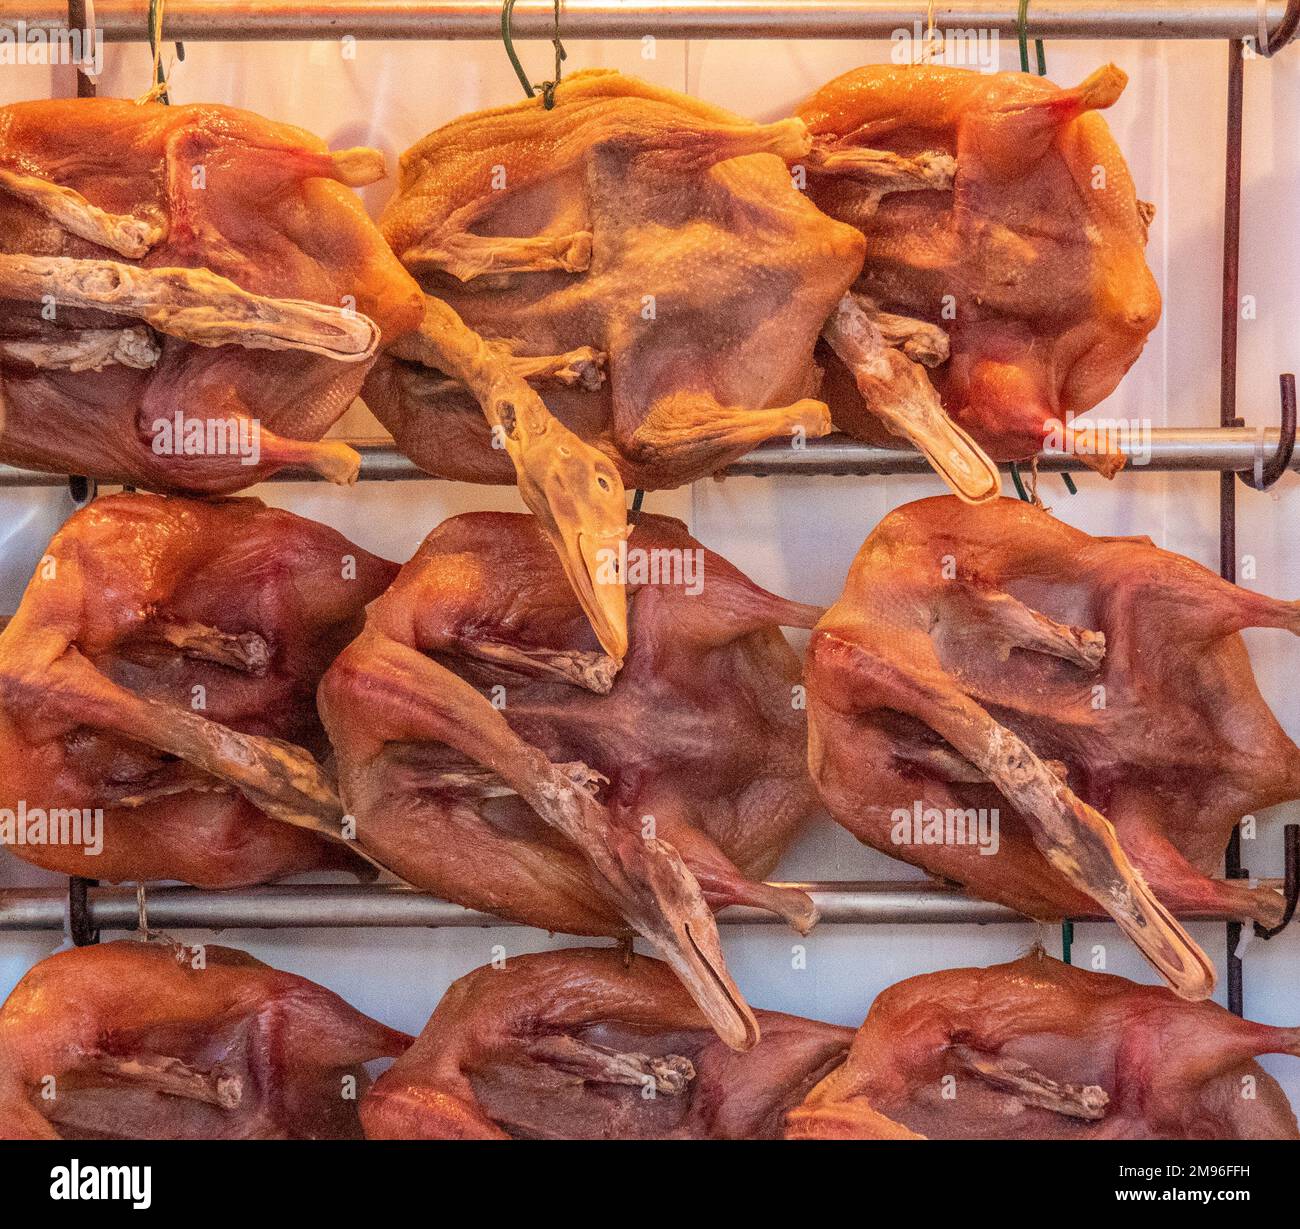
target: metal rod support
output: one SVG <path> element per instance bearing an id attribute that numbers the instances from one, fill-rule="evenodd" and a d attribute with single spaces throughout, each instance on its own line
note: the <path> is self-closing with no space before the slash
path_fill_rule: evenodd
<path id="1" fill-rule="evenodd" d="M 148 895 L 149 925 L 163 929 L 229 929 L 445 927 L 479 927 L 511 925 L 491 916 L 455 905 L 401 885 L 310 885 L 261 886 L 220 892 L 184 887 L 150 888 Z M 826 924 L 1016 923 L 1029 920 L 1009 908 L 971 898 L 960 890 L 933 882 L 831 882 L 788 885 L 809 891 Z M 66 892 L 53 889 L 0 889 L 0 931 L 62 931 L 66 923 Z M 135 888 L 91 887 L 87 889 L 86 914 L 89 925 L 99 930 L 135 930 L 138 916 Z M 751 908 L 730 907 L 718 915 L 722 924 L 782 924 L 777 916 Z M 1222 914 L 1183 914 L 1197 920 L 1222 920 Z M 1108 921 L 1101 912 L 1079 920 Z M 1279 889 L 1281 881 L 1261 881 Z"/>
<path id="2" fill-rule="evenodd" d="M 926 18 L 925 4 L 853 0 L 565 0 L 562 27 L 565 39 L 641 39 L 647 35 L 676 39 L 883 39 Z M 163 28 L 167 39 L 187 42 L 356 38 L 360 40 L 497 40 L 500 36 L 500 0 L 334 0 L 300 3 L 290 0 L 169 0 Z M 1256 0 L 1129 0 L 1034 0 L 1027 19 L 1031 36 L 1064 39 L 1219 39 L 1255 36 L 1260 25 Z M 934 21 L 940 31 L 980 30 L 1015 36 L 1019 6 L 1012 0 L 969 0 L 960 4 L 934 4 Z M 108 42 L 146 42 L 148 0 L 95 0 L 96 23 Z M 0 29 L 66 29 L 66 0 L 26 0 L 0 15 Z M 552 0 L 520 0 L 513 19 L 513 37 L 551 39 Z M 1266 7 L 1269 30 L 1277 30 L 1285 14 L 1285 0 L 1269 0 Z"/>
<path id="3" fill-rule="evenodd" d="M 793 449 L 782 440 L 763 445 L 721 472 L 733 476 L 927 474 L 932 469 L 920 454 L 907 447 L 885 448 L 858 443 L 842 436 L 809 441 L 803 449 Z M 1216 429 L 1153 428 L 1150 435 L 1149 456 L 1145 463 L 1136 455 L 1125 472 L 1203 471 L 1229 473 L 1253 468 L 1257 457 L 1271 458 L 1276 452 L 1280 433 L 1274 428 L 1263 430 L 1244 428 Z M 362 456 L 360 480 L 379 481 L 430 479 L 387 441 L 349 440 Z M 0 465 L 0 488 L 63 487 L 67 476 Z M 1042 472 L 1085 471 L 1087 467 L 1078 455 L 1050 452 L 1040 455 L 1039 467 Z M 269 479 L 278 482 L 322 481 L 317 474 L 286 469 Z M 1290 469 L 1300 471 L 1300 449 L 1291 458 Z"/>

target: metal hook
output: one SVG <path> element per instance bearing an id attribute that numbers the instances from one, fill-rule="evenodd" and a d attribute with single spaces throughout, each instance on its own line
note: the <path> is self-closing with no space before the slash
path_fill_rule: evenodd
<path id="1" fill-rule="evenodd" d="M 513 11 L 517 0 L 504 0 L 501 19 L 501 35 L 507 54 L 528 98 L 536 97 L 537 89 L 530 81 L 514 48 L 512 31 Z M 553 109 L 555 104 L 554 94 L 561 80 L 563 62 L 568 57 L 560 37 L 560 0 L 553 0 L 553 13 L 554 27 L 552 41 L 555 54 L 554 79 L 540 84 L 545 110 Z"/>
<path id="2" fill-rule="evenodd" d="M 1017 20 L 1017 33 L 1020 57 L 1021 72 L 1029 73 L 1029 61 L 1027 45 L 1027 23 L 1029 0 L 1019 0 Z M 1037 75 L 1046 77 L 1046 66 L 1043 39 L 1035 39 L 1035 45 L 1037 64 Z"/>
<path id="3" fill-rule="evenodd" d="M 1255 934 L 1266 940 L 1270 939 L 1286 928 L 1295 914 L 1300 893 L 1300 824 L 1288 823 L 1284 828 L 1285 868 L 1285 909 L 1282 919 L 1278 925 L 1272 928 L 1263 928 L 1256 922 L 1254 928 Z"/>
<path id="4" fill-rule="evenodd" d="M 1274 31 L 1270 34 L 1267 28 L 1267 7 L 1264 0 L 1259 0 L 1259 31 L 1257 53 L 1266 58 L 1270 57 L 1280 50 L 1295 37 L 1297 26 L 1300 26 L 1300 0 L 1288 0 L 1283 17 Z"/>
<path id="5" fill-rule="evenodd" d="M 1245 484 L 1253 489 L 1263 491 L 1268 489 L 1277 482 L 1290 466 L 1295 449 L 1297 418 L 1296 387 L 1295 376 L 1289 372 L 1279 376 L 1281 408 L 1280 430 L 1277 449 L 1271 459 L 1255 466 L 1254 471 L 1238 471 L 1238 476 Z M 1245 426 L 1241 419 L 1236 419 L 1236 426 Z"/>

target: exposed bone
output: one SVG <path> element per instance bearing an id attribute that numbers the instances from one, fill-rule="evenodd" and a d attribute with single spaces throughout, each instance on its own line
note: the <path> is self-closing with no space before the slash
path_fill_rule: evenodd
<path id="1" fill-rule="evenodd" d="M 399 339 L 393 348 L 397 357 L 431 366 L 458 379 L 471 391 L 515 466 L 520 494 L 554 544 L 567 576 L 604 649 L 620 665 L 627 650 L 626 595 L 620 577 L 607 575 L 609 562 L 628 533 L 625 490 L 613 463 L 557 420 L 532 388 L 446 303 L 426 295 L 426 315 L 419 333 Z"/>
<path id="2" fill-rule="evenodd" d="M 184 793 L 233 793 L 233 786 L 196 770 L 177 774 L 169 774 L 167 779 L 155 784 L 147 784 L 131 793 L 115 797 L 110 794 L 106 800 L 114 807 L 136 808 L 166 797 L 171 797 Z"/>
<path id="3" fill-rule="evenodd" d="M 909 358 L 927 367 L 935 367 L 948 359 L 950 351 L 948 334 L 937 326 L 921 320 L 881 311 L 869 297 L 855 293 L 851 296 L 880 332 L 885 344 L 900 350 Z"/>
<path id="4" fill-rule="evenodd" d="M 462 231 L 443 234 L 436 242 L 408 249 L 402 256 L 403 263 L 414 273 L 437 271 L 445 272 L 466 283 L 485 275 L 503 275 L 546 271 L 583 272 L 589 268 L 592 254 L 592 234 L 588 229 L 566 234 L 525 237 L 502 237 L 477 235 Z"/>
<path id="5" fill-rule="evenodd" d="M 1158 900 L 1127 858 L 1109 821 L 1070 789 L 1065 779 L 1034 753 L 1020 738 L 967 696 L 946 691 L 936 695 L 926 691 L 915 695 L 915 707 L 903 709 L 928 725 L 988 778 L 1025 819 L 1036 847 L 1057 871 L 1106 910 L 1180 996 L 1191 1000 L 1209 997 L 1215 982 L 1213 966 L 1178 922 Z M 892 663 L 841 636 L 826 632 L 850 658 L 880 677 L 894 677 L 901 688 L 915 686 L 910 679 L 901 678 Z"/>
<path id="6" fill-rule="evenodd" d="M 384 155 L 380 150 L 367 147 L 354 147 L 344 150 L 331 152 L 329 156 L 334 166 L 335 176 L 339 182 L 352 187 L 364 187 L 382 180 L 387 176 Z"/>
<path id="7" fill-rule="evenodd" d="M 824 138 L 816 138 L 806 160 L 809 168 L 821 173 L 846 176 L 867 186 L 869 191 L 868 212 L 873 212 L 880 199 L 887 193 L 928 190 L 950 190 L 958 167 L 952 155 L 936 151 L 907 156 L 883 150 L 858 147 L 835 147 Z"/>
<path id="8" fill-rule="evenodd" d="M 1026 1104 L 1076 1118 L 1095 1121 L 1105 1117 L 1109 1096 L 1101 1086 L 1063 1083 L 1051 1079 L 1020 1060 L 1007 1056 L 986 1054 L 963 1045 L 955 1045 L 951 1050 L 963 1065 L 993 1087 L 1013 1094 Z"/>
<path id="9" fill-rule="evenodd" d="M 656 1092 L 672 1096 L 682 1095 L 695 1075 L 694 1065 L 687 1057 L 676 1055 L 653 1056 L 635 1052 L 622 1052 L 606 1047 L 588 1043 L 568 1035 L 554 1035 L 537 1038 L 529 1048 L 530 1055 L 590 1082 L 645 1087 L 648 1079 L 652 1081 Z"/>
<path id="10" fill-rule="evenodd" d="M 247 292 L 233 282 L 206 269 L 161 267 L 143 268 L 112 261 L 0 254 L 0 297 L 33 302 L 51 299 L 60 306 L 86 308 L 140 318 L 157 330 L 203 346 L 239 345 L 251 349 L 304 350 L 345 362 L 369 360 L 379 345 L 379 328 L 363 314 L 304 300 L 276 299 Z"/>
<path id="11" fill-rule="evenodd" d="M 47 669 L 51 693 L 68 716 L 83 725 L 109 730 L 183 760 L 195 768 L 234 786 L 255 806 L 271 818 L 318 833 L 333 842 L 342 844 L 381 869 L 387 869 L 343 835 L 343 809 L 330 778 L 305 749 L 275 738 L 245 734 L 177 706 L 138 695 L 107 678 L 73 646 Z"/>
<path id="12" fill-rule="evenodd" d="M 162 1094 L 198 1101 L 229 1110 L 240 1108 L 243 1098 L 243 1079 L 240 1075 L 224 1072 L 219 1067 L 209 1072 L 199 1071 L 173 1056 L 142 1054 L 129 1058 L 97 1053 L 89 1064 L 95 1072 L 117 1083 L 124 1083 L 152 1090 Z"/>
<path id="13" fill-rule="evenodd" d="M 976 611 L 988 629 L 1001 640 L 1000 657 L 1005 661 L 1012 647 L 1028 649 L 1064 659 L 1092 672 L 1099 669 L 1105 653 L 1106 642 L 1104 633 L 1058 623 L 1046 615 L 1029 607 L 1008 593 L 966 587 L 961 590 L 961 599 Z"/>
<path id="14" fill-rule="evenodd" d="M 588 391 L 597 391 L 604 383 L 607 355 L 593 347 L 585 346 L 559 355 L 537 356 L 510 355 L 509 360 L 516 373 L 531 383 L 557 383 L 568 387 L 579 386 Z"/>
<path id="15" fill-rule="evenodd" d="M 178 622 L 162 621 L 151 628 L 162 640 L 180 650 L 184 656 L 231 667 L 258 677 L 264 676 L 271 662 L 271 652 L 264 638 L 256 632 L 233 634 L 195 622 Z"/>
<path id="16" fill-rule="evenodd" d="M 466 638 L 459 646 L 465 651 L 488 661 L 514 668 L 535 677 L 548 677 L 575 684 L 598 694 L 606 694 L 611 690 L 620 665 L 606 654 L 575 650 L 555 650 L 538 647 L 525 647 L 498 641 Z"/>
<path id="17" fill-rule="evenodd" d="M 976 442 L 944 413 L 941 403 L 923 368 L 886 343 L 883 334 L 852 295 L 844 295 L 822 333 L 851 372 L 868 408 L 880 417 L 891 430 L 912 442 L 959 497 L 972 504 L 997 497 L 1001 487 L 998 469 Z"/>
<path id="18" fill-rule="evenodd" d="M 1073 884 L 1101 904 L 1183 998 L 1207 998 L 1215 985 L 1212 965 L 1128 861 L 1108 820 L 1079 797 L 1011 731 L 997 724 L 977 705 L 971 704 L 983 717 L 982 746 L 953 744 L 979 766 L 1027 819 L 1036 845 L 1051 864 Z M 951 733 L 940 730 L 953 742 Z"/>
<path id="19" fill-rule="evenodd" d="M 963 757 L 950 749 L 942 746 L 922 746 L 905 743 L 897 743 L 892 751 L 896 757 L 925 770 L 950 783 L 961 784 L 988 784 L 987 776 Z"/>
<path id="20" fill-rule="evenodd" d="M 1110 452 L 1098 452 L 1094 446 L 1081 444 L 1076 437 L 1082 436 L 1086 440 L 1088 436 L 1093 434 L 1086 425 L 1082 428 L 1076 427 L 1072 421 L 1068 421 L 1058 427 L 1062 435 L 1065 451 L 1077 456 L 1086 466 L 1105 477 L 1111 478 L 1127 465 L 1127 455 L 1117 448 Z"/>
<path id="21" fill-rule="evenodd" d="M 153 368 L 161 356 L 161 350 L 149 329 L 143 326 L 130 326 L 125 328 L 87 329 L 73 330 L 40 340 L 0 340 L 0 357 L 27 364 L 44 370 L 97 371 L 113 364 L 139 369 Z"/>
<path id="22" fill-rule="evenodd" d="M 679 458 L 686 463 L 700 464 L 706 461 L 722 469 L 739 454 L 770 440 L 795 437 L 816 438 L 829 434 L 834 427 L 826 404 L 808 397 L 786 406 L 757 409 L 722 404 L 706 392 L 679 392 L 659 400 L 647 416 L 618 441 L 624 454 L 634 460 L 669 462 Z"/>
<path id="23" fill-rule="evenodd" d="M 596 391 L 603 385 L 607 354 L 592 347 L 581 347 L 561 355 L 527 356 L 513 354 L 505 343 L 487 342 L 494 351 L 499 351 L 516 375 L 534 385 L 556 384 L 567 387 L 579 386 L 587 391 Z M 403 372 L 410 395 L 417 398 L 434 398 L 464 387 L 460 381 L 429 369 L 406 367 Z"/>
<path id="24" fill-rule="evenodd" d="M 130 216 L 109 213 L 92 204 L 76 191 L 38 177 L 0 168 L 0 188 L 44 213 L 70 233 L 131 258 L 141 258 L 163 238 L 164 228 L 155 222 Z"/>
<path id="25" fill-rule="evenodd" d="M 360 454 L 340 439 L 327 439 L 316 441 L 304 441 L 276 435 L 259 421 L 256 426 L 261 464 L 279 467 L 292 466 L 316 473 L 330 482 L 341 485 L 351 485 L 357 480 L 361 462 Z"/>

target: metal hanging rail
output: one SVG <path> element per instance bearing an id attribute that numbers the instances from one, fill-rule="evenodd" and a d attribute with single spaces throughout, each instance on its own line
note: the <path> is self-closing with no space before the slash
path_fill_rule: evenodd
<path id="1" fill-rule="evenodd" d="M 902 3 L 856 0 L 565 0 L 562 22 L 565 38 L 638 39 L 648 36 L 676 39 L 881 39 L 927 18 L 925 0 Z M 359 40 L 499 40 L 501 0 L 319 0 L 309 5 L 288 0 L 170 0 L 165 10 L 165 38 L 187 42 L 328 39 L 350 36 Z M 1262 7 L 1256 0 L 1130 0 L 1034 0 L 1025 24 L 1032 36 L 1066 39 L 1222 39 L 1259 36 Z M 939 30 L 977 29 L 1014 37 L 1021 21 L 1016 0 L 969 0 L 961 4 L 934 4 L 934 21 Z M 95 24 L 108 42 L 146 42 L 149 0 L 95 0 Z M 27 0 L 0 16 L 0 29 L 66 29 L 67 0 Z M 514 38 L 552 38 L 552 0 L 521 0 L 512 19 Z M 1270 0 L 1262 5 L 1263 19 L 1275 45 L 1287 40 L 1279 34 L 1286 15 L 1286 0 Z"/>
<path id="2" fill-rule="evenodd" d="M 510 922 L 442 900 L 403 885 L 310 885 L 277 885 L 220 891 L 181 887 L 150 888 L 146 897 L 149 926 L 164 929 L 420 928 L 511 926 Z M 1032 920 L 1009 908 L 970 897 L 959 889 L 927 881 L 835 882 L 781 884 L 807 891 L 820 911 L 822 924 L 1024 923 Z M 65 889 L 0 889 L 0 932 L 64 930 L 68 923 L 69 896 Z M 86 921 L 95 930 L 135 930 L 139 923 L 138 897 L 135 888 L 91 887 L 86 890 Z M 754 908 L 732 906 L 718 913 L 720 924 L 785 924 L 782 918 Z M 1181 914 L 1188 920 L 1225 920 L 1222 913 Z M 1106 922 L 1109 918 L 1101 912 L 1075 919 Z M 1283 880 L 1262 880 L 1260 884 L 1284 890 Z"/>
<path id="3" fill-rule="evenodd" d="M 862 444 L 838 435 L 809 441 L 804 448 L 794 449 L 782 440 L 766 443 L 720 472 L 731 476 L 928 474 L 933 469 L 919 453 L 908 447 L 887 448 Z M 1204 429 L 1156 428 L 1150 434 L 1148 459 L 1134 456 L 1125 472 L 1193 471 L 1250 474 L 1257 465 L 1263 466 L 1277 457 L 1282 433 L 1276 427 L 1264 430 L 1241 427 Z M 362 456 L 360 479 L 364 481 L 427 480 L 431 478 L 385 440 L 348 440 Z M 68 476 L 0 465 L 0 488 L 63 487 Z M 1039 456 L 1039 469 L 1044 472 L 1084 471 L 1088 468 L 1077 454 L 1047 451 Z M 286 468 L 268 480 L 279 482 L 323 481 L 318 474 Z M 1287 458 L 1287 468 L 1300 471 L 1299 449 Z"/>

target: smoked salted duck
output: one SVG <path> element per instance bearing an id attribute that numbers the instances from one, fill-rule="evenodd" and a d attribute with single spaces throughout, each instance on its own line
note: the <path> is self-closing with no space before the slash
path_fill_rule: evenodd
<path id="1" fill-rule="evenodd" d="M 428 135 L 402 156 L 399 190 L 380 222 L 398 257 L 429 293 L 449 304 L 535 387 L 558 418 L 605 455 L 626 484 L 647 488 L 674 486 L 707 475 L 768 438 L 823 434 L 831 428 L 824 404 L 817 402 L 813 347 L 823 323 L 859 271 L 864 244 L 860 233 L 821 214 L 793 185 L 785 161 L 808 151 L 807 131 L 797 119 L 762 126 L 692 98 L 611 71 L 586 71 L 563 80 L 548 111 L 539 98 L 462 117 Z M 480 482 L 512 482 L 515 475 L 471 398 L 456 380 L 400 361 L 379 364 L 367 384 L 367 401 L 415 463 L 440 476 Z"/>
<path id="2" fill-rule="evenodd" d="M 24 102 L 0 108 L 0 394 L 6 406 L 0 452 L 5 463 L 126 482 L 168 492 L 223 493 L 249 486 L 285 466 L 305 467 L 339 483 L 356 478 L 358 455 L 341 442 L 320 440 L 356 396 L 383 339 L 418 329 L 424 311 L 418 288 L 398 263 L 350 188 L 383 178 L 383 155 L 367 148 L 333 152 L 307 132 L 224 106 L 80 99 Z"/>
<path id="3" fill-rule="evenodd" d="M 1027 459 L 1049 444 L 1074 450 L 1107 476 L 1125 464 L 1114 434 L 1073 419 L 1107 397 L 1139 355 L 1160 314 L 1160 296 L 1143 254 L 1154 207 L 1137 199 L 1131 176 L 1100 112 L 1117 101 L 1128 79 L 1115 65 L 1105 65 L 1072 90 L 1023 73 L 984 73 L 929 64 L 866 66 L 833 79 L 796 110 L 814 136 L 807 164 L 809 197 L 827 214 L 864 232 L 868 256 L 821 357 L 828 368 L 823 393 L 839 428 L 879 443 L 901 432 L 873 407 L 873 390 L 861 369 L 849 370 L 833 356 L 861 334 L 892 348 L 891 363 L 920 383 L 926 374 L 942 399 L 942 411 L 996 459 Z"/>
<path id="4" fill-rule="evenodd" d="M 1296 1118 L 1281 1087 L 1254 1059 L 1269 1052 L 1300 1056 L 1300 1031 L 1243 1021 L 1213 1002 L 1186 1003 L 1163 987 L 1140 985 L 1120 977 L 1075 968 L 1035 951 L 1015 961 L 987 968 L 956 969 L 909 978 L 878 995 L 846 1058 L 788 1116 L 787 1138 L 909 1139 L 1040 1138 L 1065 1139 L 1300 1139 Z"/>
<path id="5" fill-rule="evenodd" d="M 483 966 L 452 984 L 414 1045 L 376 1081 L 360 1108 L 367 1138 L 418 1139 L 780 1139 L 786 1115 L 846 1054 L 853 1030 L 774 1012 L 758 1011 L 763 1039 L 743 1055 L 725 1046 L 667 966 L 642 955 L 627 961 L 616 950 L 572 949 L 508 959 L 502 967 Z"/>
<path id="6" fill-rule="evenodd" d="M 807 772 L 799 663 L 779 627 L 811 625 L 821 611 L 765 593 L 668 518 L 642 514 L 626 549 L 630 639 L 622 669 L 600 649 L 535 517 L 482 513 L 455 517 L 434 530 L 388 591 L 368 611 L 366 628 L 335 662 L 320 684 L 319 708 L 337 756 L 340 791 L 364 851 L 407 881 L 458 903 L 552 931 L 593 935 L 643 934 L 672 966 L 729 1045 L 752 1046 L 757 1026 L 725 969 L 711 910 L 736 902 L 775 911 L 805 932 L 816 918 L 806 894 L 759 883 L 816 803 Z"/>
<path id="7" fill-rule="evenodd" d="M 317 761 L 329 748 L 315 708 L 315 689 L 326 666 L 362 625 L 364 606 L 390 583 L 398 567 L 357 547 L 332 529 L 247 497 L 208 501 L 135 493 L 101 497 L 73 516 L 55 536 L 0 640 L 0 830 L 12 853 L 55 871 L 113 881 L 175 879 L 211 888 L 260 883 L 294 872 L 333 867 L 369 870 L 342 842 L 342 814 L 332 781 Z"/>
<path id="8" fill-rule="evenodd" d="M 360 1137 L 358 1106 L 370 1083 L 363 1063 L 400 1054 L 412 1039 L 361 1014 L 335 994 L 307 979 L 271 968 L 240 950 L 211 945 L 200 948 L 126 940 L 64 950 L 40 962 L 25 975 L 0 1009 L 0 1139 L 311 1139 Z"/>
<path id="9" fill-rule="evenodd" d="M 1232 826 L 1247 813 L 1300 796 L 1300 755 L 1259 694 L 1239 631 L 1251 626 L 1300 632 L 1300 603 L 1275 600 L 1225 582 L 1208 570 L 1143 538 L 1094 538 L 1025 503 L 1005 499 L 973 508 L 938 497 L 904 505 L 882 520 L 858 552 L 843 593 L 814 631 L 808 657 L 810 768 L 831 813 L 861 841 L 1039 919 L 1110 913 L 1170 984 L 1185 997 L 1205 997 L 1213 986 L 1213 969 L 1170 914 L 1214 913 L 1276 925 L 1284 902 L 1271 888 L 1213 878 Z M 997 841 L 977 839 L 975 820 L 995 820 Z"/>

